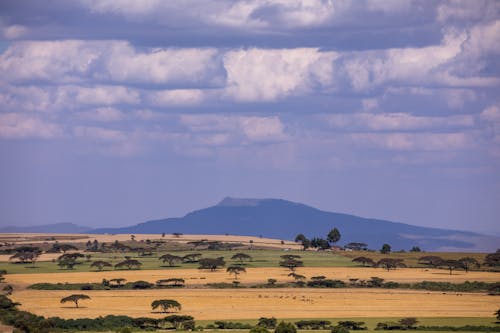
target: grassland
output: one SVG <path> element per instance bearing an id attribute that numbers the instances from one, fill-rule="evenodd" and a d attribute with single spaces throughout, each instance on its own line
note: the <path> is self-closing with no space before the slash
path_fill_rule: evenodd
<path id="1" fill-rule="evenodd" d="M 189 314 L 200 320 L 207 319 L 218 320 L 253 319 L 265 316 L 273 316 L 279 318 L 362 317 L 386 317 L 390 315 L 396 317 L 491 317 L 493 312 L 497 310 L 498 300 L 494 297 L 482 294 L 427 292 L 400 290 L 348 289 L 245 289 L 238 290 L 201 289 L 175 290 L 134 290 L 86 291 L 92 300 L 82 302 L 81 308 L 59 303 L 60 298 L 68 295 L 68 291 L 49 291 L 27 290 L 18 291 L 11 296 L 13 300 L 22 304 L 21 309 L 45 316 L 59 316 L 65 318 L 95 317 L 108 314 L 161 317 L 165 315 L 151 312 L 150 304 L 155 299 L 175 299 L 183 305 L 181 314 Z"/>
<path id="2" fill-rule="evenodd" d="M 8 256 L 0 256 L 0 269 L 7 269 L 6 282 L 15 287 L 11 299 L 22 304 L 20 308 L 47 317 L 56 316 L 71 318 L 95 317 L 109 314 L 151 317 L 161 317 L 165 315 L 151 312 L 150 304 L 155 298 L 175 299 L 182 304 L 181 314 L 191 314 L 201 325 L 216 320 L 226 320 L 255 323 L 256 318 L 272 316 L 289 321 L 304 319 L 327 319 L 334 322 L 341 318 L 352 318 L 367 322 L 370 333 L 378 322 L 410 316 L 419 318 L 422 325 L 493 325 L 493 314 L 499 307 L 498 297 L 479 293 L 434 292 L 413 290 L 364 289 L 262 288 L 213 289 L 205 286 L 210 283 L 231 283 L 234 279 L 223 269 L 213 272 L 197 269 L 198 264 L 180 264 L 172 268 L 157 259 L 166 252 L 181 256 L 195 252 L 211 258 L 224 257 L 227 265 L 239 263 L 229 258 L 236 253 L 243 252 L 252 256 L 253 260 L 245 263 L 247 272 L 238 276 L 241 285 L 264 284 L 271 277 L 280 283 L 293 281 L 288 275 L 289 270 L 279 267 L 280 256 L 284 254 L 296 254 L 301 256 L 305 267 L 297 268 L 297 273 L 309 278 L 320 275 L 347 282 L 351 279 L 367 280 L 375 276 L 390 281 L 405 283 L 427 281 L 460 283 L 466 281 L 500 282 L 500 273 L 482 270 L 469 272 L 455 271 L 450 275 L 447 270 L 425 268 L 418 264 L 418 258 L 424 255 L 436 255 L 446 259 L 457 259 L 463 257 L 472 257 L 482 263 L 486 254 L 464 253 L 393 253 L 384 255 L 374 252 L 330 252 L 298 251 L 296 244 L 253 237 L 186 235 L 180 237 L 155 235 L 136 235 L 136 245 L 144 244 L 146 239 L 160 239 L 167 242 L 182 243 L 186 249 L 188 241 L 204 239 L 245 244 L 245 249 L 226 251 L 192 249 L 179 251 L 159 251 L 150 256 L 140 256 L 136 253 L 91 253 L 91 260 L 76 265 L 74 270 L 63 270 L 53 261 L 61 254 L 44 254 L 36 264 L 14 264 L 8 262 Z M 60 299 L 72 291 L 34 290 L 26 289 L 29 285 L 42 282 L 57 283 L 100 283 L 103 279 L 124 278 L 128 281 L 146 280 L 150 282 L 170 278 L 183 278 L 186 282 L 186 289 L 128 290 L 94 290 L 85 292 L 92 300 L 82 302 L 82 307 L 77 309 L 68 304 L 60 304 Z M 66 235 L 59 239 L 53 235 L 2 235 L 0 240 L 10 239 L 18 244 L 49 244 L 56 241 L 77 244 L 82 250 L 88 240 L 130 242 L 130 235 Z M 383 257 L 404 259 L 409 268 L 388 271 L 381 268 L 364 267 L 351 263 L 353 258 L 361 255 L 377 260 Z M 108 270 L 97 272 L 89 266 L 93 260 L 104 260 L 115 264 L 125 259 L 125 255 L 141 261 L 141 270 Z M 259 245 L 261 249 L 247 249 Z"/>

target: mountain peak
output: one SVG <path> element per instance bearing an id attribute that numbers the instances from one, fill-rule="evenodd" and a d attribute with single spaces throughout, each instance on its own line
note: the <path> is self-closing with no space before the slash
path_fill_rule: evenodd
<path id="1" fill-rule="evenodd" d="M 233 207 L 238 206 L 258 206 L 263 199 L 259 199 L 241 198 L 225 197 L 224 199 L 217 204 L 217 206 Z"/>

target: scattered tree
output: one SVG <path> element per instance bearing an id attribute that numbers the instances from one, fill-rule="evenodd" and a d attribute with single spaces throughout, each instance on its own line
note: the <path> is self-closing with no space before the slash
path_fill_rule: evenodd
<path id="1" fill-rule="evenodd" d="M 182 261 L 185 263 L 197 263 L 201 257 L 203 255 L 200 253 L 190 253 L 192 254 L 188 254 L 182 257 Z"/>
<path id="2" fill-rule="evenodd" d="M 370 258 L 361 256 L 362 257 L 357 257 L 353 259 L 352 258 L 352 262 L 359 263 L 363 265 L 364 266 L 372 266 L 376 263 Z"/>
<path id="3" fill-rule="evenodd" d="M 312 238 L 310 242 L 310 246 L 313 248 L 318 248 L 316 249 L 322 250 L 329 249 L 330 247 L 328 240 L 321 238 L 314 237 L 316 238 Z"/>
<path id="4" fill-rule="evenodd" d="M 244 261 L 251 261 L 252 259 L 253 258 L 249 255 L 244 253 L 237 253 L 230 258 L 233 260 L 239 260 L 242 265 Z"/>
<path id="5" fill-rule="evenodd" d="M 498 310 L 493 314 L 495 315 L 497 320 L 500 320 L 500 309 Z"/>
<path id="6" fill-rule="evenodd" d="M 297 267 L 303 267 L 303 261 L 295 259 L 285 259 L 281 261 L 280 260 L 279 265 L 282 267 L 288 268 L 290 271 L 294 272 Z"/>
<path id="7" fill-rule="evenodd" d="M 267 284 L 270 286 L 275 286 L 277 282 L 277 280 L 272 278 L 270 278 L 267 280 Z"/>
<path id="8" fill-rule="evenodd" d="M 421 251 L 420 247 L 416 246 L 413 246 L 410 250 L 410 252 L 421 252 Z"/>
<path id="9" fill-rule="evenodd" d="M 185 280 L 181 278 L 170 278 L 168 279 L 164 279 L 156 281 L 156 285 L 159 287 L 183 287 L 185 282 Z"/>
<path id="10" fill-rule="evenodd" d="M 166 313 L 168 313 L 168 310 L 172 309 L 173 310 L 181 310 L 181 305 L 178 301 L 167 299 L 163 299 L 165 300 L 156 300 L 151 303 L 151 306 L 153 310 L 158 309 L 156 308 L 161 308 L 161 312 Z"/>
<path id="11" fill-rule="evenodd" d="M 77 303 L 81 300 L 89 299 L 91 298 L 87 295 L 83 294 L 75 294 L 68 296 L 61 299 L 60 302 L 60 303 L 73 302 L 75 303 L 76 308 L 79 308 L 79 303 Z"/>
<path id="12" fill-rule="evenodd" d="M 446 268 L 449 270 L 449 274 L 452 275 L 452 271 L 456 269 L 458 269 L 462 267 L 461 263 L 457 260 L 449 259 L 451 260 L 443 260 L 440 264 L 440 266 L 448 267 Z"/>
<path id="13" fill-rule="evenodd" d="M 366 251 L 367 249 L 367 245 L 366 243 L 356 242 L 351 242 L 344 246 L 345 249 L 349 249 L 355 251 Z"/>
<path id="14" fill-rule="evenodd" d="M 160 258 L 158 259 L 163 261 L 163 263 L 168 262 L 169 266 L 172 267 L 174 266 L 176 262 L 181 262 L 182 260 L 182 258 L 181 257 L 169 254 L 165 254 L 159 257 Z"/>
<path id="15" fill-rule="evenodd" d="M 485 258 L 484 265 L 491 267 L 500 267 L 500 249 L 499 249 L 494 253 L 492 253 L 488 254 Z"/>
<path id="16" fill-rule="evenodd" d="M 388 244 L 383 244 L 382 249 L 381 247 L 380 253 L 385 254 L 390 253 L 391 251 L 391 246 Z"/>
<path id="17" fill-rule="evenodd" d="M 418 260 L 419 263 L 424 265 L 434 267 L 434 268 L 440 266 L 443 261 L 443 260 L 441 257 L 437 256 L 422 256 L 424 257 L 420 257 Z"/>
<path id="18" fill-rule="evenodd" d="M 79 249 L 75 246 L 70 244 L 61 244 L 59 245 L 58 246 L 59 250 L 65 253 L 68 251 L 75 251 Z"/>
<path id="19" fill-rule="evenodd" d="M 479 268 L 480 266 L 479 262 L 475 259 L 471 257 L 465 257 L 458 259 L 458 261 L 463 269 L 467 272 L 471 269 L 474 268 Z"/>
<path id="20" fill-rule="evenodd" d="M 382 258 L 377 262 L 375 266 L 384 268 L 389 271 L 389 270 L 399 268 L 403 268 L 407 266 L 403 263 L 403 259 L 386 258 Z"/>
<path id="21" fill-rule="evenodd" d="M 238 275 L 246 272 L 246 269 L 244 267 L 240 266 L 229 266 L 226 270 L 229 274 L 233 274 L 234 275 L 234 279 L 236 280 L 238 279 Z"/>
<path id="22" fill-rule="evenodd" d="M 116 264 L 115 264 L 114 268 L 117 269 L 121 269 L 124 267 L 125 267 L 130 270 L 133 268 L 138 269 L 140 269 L 140 266 L 142 266 L 142 263 L 137 260 L 131 259 L 127 259 L 123 261 Z"/>
<path id="23" fill-rule="evenodd" d="M 218 257 L 220 258 L 203 258 L 199 260 L 199 269 L 210 269 L 210 271 L 214 271 L 221 267 L 225 266 L 225 262 L 222 257 Z"/>
<path id="24" fill-rule="evenodd" d="M 99 270 L 97 271 L 101 271 L 106 267 L 112 267 L 112 264 L 108 262 L 100 260 L 96 260 L 98 261 L 94 261 L 90 266 L 91 267 L 95 267 Z"/>
<path id="25" fill-rule="evenodd" d="M 336 243 L 341 239 L 341 235 L 338 229 L 337 228 L 333 228 L 328 234 L 327 236 L 327 240 L 331 243 L 335 244 Z"/>

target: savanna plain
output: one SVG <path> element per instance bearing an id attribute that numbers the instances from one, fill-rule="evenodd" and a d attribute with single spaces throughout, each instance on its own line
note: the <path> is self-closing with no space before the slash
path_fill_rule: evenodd
<path id="1" fill-rule="evenodd" d="M 111 315 L 143 319 L 133 324 L 127 322 L 111 331 L 173 330 L 248 331 L 254 327 L 271 330 L 278 322 L 294 323 L 300 331 L 319 331 L 379 330 L 462 331 L 500 331 L 495 314 L 500 308 L 498 265 L 484 264 L 496 254 L 470 253 L 428 253 L 419 251 L 391 252 L 331 249 L 324 251 L 313 249 L 304 250 L 300 243 L 255 237 L 192 235 L 71 235 L 46 234 L 1 234 L 0 269 L 3 279 L 0 285 L 5 298 L 17 303 L 17 310 L 48 318 L 57 317 L 64 319 L 99 318 Z M 48 328 L 47 332 L 101 332 L 85 326 L 63 328 L 61 323 L 58 327 Z M 9 332 L 13 329 L 3 311 L 1 332 Z M 467 257 L 472 265 L 465 268 L 455 264 Z"/>

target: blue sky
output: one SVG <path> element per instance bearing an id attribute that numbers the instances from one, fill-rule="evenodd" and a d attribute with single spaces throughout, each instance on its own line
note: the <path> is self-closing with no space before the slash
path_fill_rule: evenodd
<path id="1" fill-rule="evenodd" d="M 328 210 L 421 225 L 500 233 L 500 16 L 500 1 L 385 1 L 377 0 L 335 1 L 265 0 L 197 1 L 122 0 L 38 1 L 2 0 L 0 10 L 0 225 L 25 225 L 65 222 L 94 226 L 128 225 L 150 219 L 183 215 L 189 211 L 214 204 L 226 196 L 247 197 L 275 197 L 298 201 Z"/>

